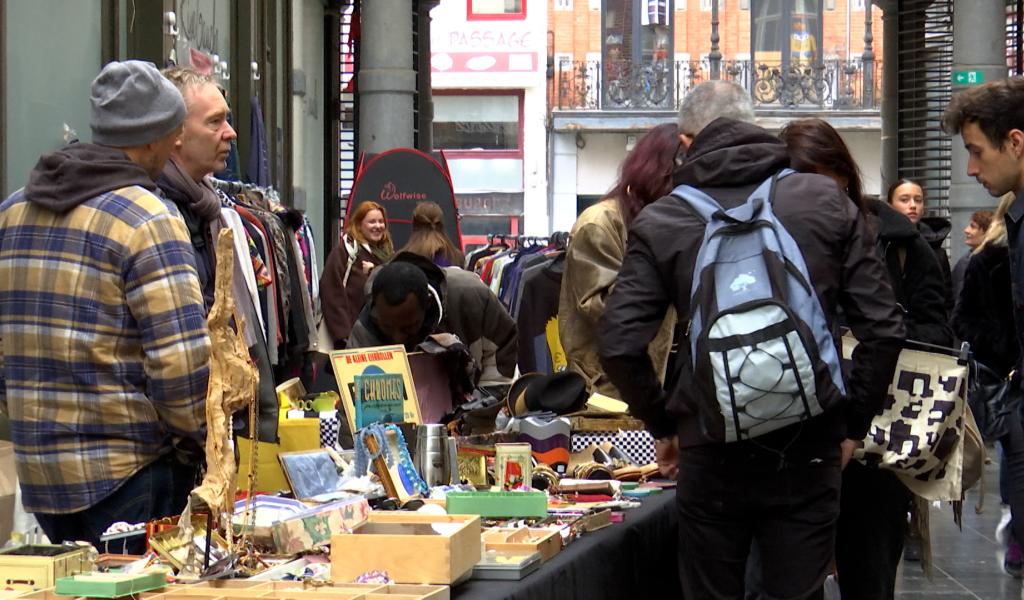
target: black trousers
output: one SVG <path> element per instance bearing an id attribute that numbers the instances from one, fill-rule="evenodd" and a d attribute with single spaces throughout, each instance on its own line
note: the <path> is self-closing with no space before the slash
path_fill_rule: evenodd
<path id="1" fill-rule="evenodd" d="M 680 452 L 677 502 L 680 513 L 680 538 L 679 557 L 680 575 L 687 600 L 743 599 L 746 564 L 752 543 L 756 545 L 761 558 L 761 597 L 767 599 L 787 599 L 822 598 L 823 584 L 832 564 L 840 496 L 840 452 L 838 443 L 790 448 L 783 459 L 777 453 L 764 450 L 749 441 L 725 445 L 719 444 L 684 449 Z"/>
<path id="2" fill-rule="evenodd" d="M 894 598 L 896 577 L 907 531 L 907 517 L 912 497 L 910 492 L 892 472 L 864 466 L 852 460 L 842 474 L 842 494 L 837 536 L 836 555 L 838 579 L 843 600 L 890 600 Z"/>

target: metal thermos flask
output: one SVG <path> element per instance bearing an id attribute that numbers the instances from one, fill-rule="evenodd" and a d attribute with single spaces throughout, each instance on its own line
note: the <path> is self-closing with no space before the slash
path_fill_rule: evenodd
<path id="1" fill-rule="evenodd" d="M 428 486 L 445 485 L 458 483 L 457 472 L 456 445 L 454 439 L 448 437 L 446 426 L 438 424 L 424 424 L 417 427 L 417 441 L 414 465 Z"/>

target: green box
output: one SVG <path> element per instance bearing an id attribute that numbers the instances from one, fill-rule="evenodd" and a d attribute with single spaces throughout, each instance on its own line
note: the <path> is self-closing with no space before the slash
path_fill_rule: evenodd
<path id="1" fill-rule="evenodd" d="M 447 513 L 452 514 L 466 514 L 479 515 L 483 517 L 547 517 L 547 496 L 545 492 L 539 491 L 503 491 L 497 492 L 483 491 L 481 492 L 450 492 L 447 496 Z"/>
<path id="2" fill-rule="evenodd" d="M 98 573 L 88 573 L 57 579 L 55 590 L 56 594 L 77 597 L 105 598 L 117 598 L 142 593 L 167 586 L 167 574 L 164 570 L 145 573 L 136 574 Z"/>

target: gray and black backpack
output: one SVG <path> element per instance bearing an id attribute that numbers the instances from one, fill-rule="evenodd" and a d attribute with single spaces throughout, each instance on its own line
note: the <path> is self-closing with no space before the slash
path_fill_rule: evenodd
<path id="1" fill-rule="evenodd" d="M 742 205 L 726 210 L 701 190 L 682 184 L 671 193 L 680 199 L 707 224 L 694 268 L 688 332 L 691 363 L 705 431 L 712 439 L 732 442 L 754 438 L 817 415 L 830 407 L 822 405 L 821 398 L 833 398 L 835 394 L 822 394 L 823 386 L 833 386 L 845 396 L 837 349 L 823 311 L 809 279 L 807 268 L 799 247 L 772 211 L 777 180 L 794 172 L 788 168 L 763 182 Z"/>

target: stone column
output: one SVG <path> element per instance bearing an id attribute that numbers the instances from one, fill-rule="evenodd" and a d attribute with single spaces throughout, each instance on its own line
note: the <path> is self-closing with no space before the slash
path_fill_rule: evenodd
<path id="1" fill-rule="evenodd" d="M 414 147 L 414 113 L 413 100 L 416 89 L 416 75 L 413 65 L 412 0 L 373 0 L 361 3 L 360 69 L 358 75 L 359 111 L 359 146 L 362 152 L 377 153 L 397 147 Z"/>
<path id="2" fill-rule="evenodd" d="M 431 76 L 431 46 L 430 42 L 431 30 L 431 20 L 430 11 L 439 4 L 439 0 L 418 0 L 419 4 L 418 66 L 419 121 L 417 125 L 419 130 L 418 149 L 429 154 L 433 149 L 432 142 L 432 133 L 433 111 Z"/>
<path id="3" fill-rule="evenodd" d="M 1005 0 L 977 0 L 973 2 L 955 2 L 953 10 L 953 95 L 982 78 L 986 82 L 1007 77 L 1005 32 L 1006 27 Z M 989 195 L 983 187 L 966 174 L 968 156 L 959 135 L 952 141 L 951 184 L 949 197 L 950 219 L 952 223 L 950 260 L 955 261 L 966 252 L 961 231 L 968 224 L 971 214 L 978 209 L 994 209 L 998 201 Z"/>
<path id="4" fill-rule="evenodd" d="M 880 113 L 882 126 L 881 135 L 881 182 L 880 193 L 884 194 L 890 185 L 898 179 L 898 72 L 899 63 L 898 54 L 898 9 L 896 0 L 873 0 L 873 4 L 883 11 L 883 55 L 882 78 L 882 95 Z"/>

